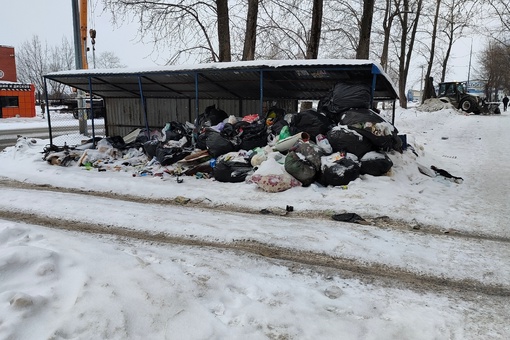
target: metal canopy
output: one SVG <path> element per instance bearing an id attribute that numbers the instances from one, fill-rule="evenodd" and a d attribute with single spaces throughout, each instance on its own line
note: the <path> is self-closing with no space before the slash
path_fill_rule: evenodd
<path id="1" fill-rule="evenodd" d="M 323 98 L 338 81 L 362 81 L 371 85 L 374 100 L 396 100 L 398 96 L 394 86 L 379 64 L 368 60 L 347 60 L 330 59 L 326 60 L 278 60 L 233 62 L 160 67 L 156 68 L 95 69 L 66 71 L 47 74 L 43 77 L 106 98 L 148 98 L 229 99 L 262 99 L 266 100 L 287 99 L 311 100 Z"/>

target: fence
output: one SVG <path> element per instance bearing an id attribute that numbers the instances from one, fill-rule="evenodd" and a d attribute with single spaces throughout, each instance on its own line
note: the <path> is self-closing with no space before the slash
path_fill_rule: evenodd
<path id="1" fill-rule="evenodd" d="M 46 113 L 50 132 L 50 144 L 57 146 L 75 146 L 80 145 L 94 137 L 103 137 L 106 135 L 105 126 L 105 116 L 103 108 L 102 113 L 92 119 L 92 114 L 102 111 L 94 109 L 94 113 L 90 108 L 79 108 L 67 105 L 58 105 L 56 106 L 50 105 Z"/>

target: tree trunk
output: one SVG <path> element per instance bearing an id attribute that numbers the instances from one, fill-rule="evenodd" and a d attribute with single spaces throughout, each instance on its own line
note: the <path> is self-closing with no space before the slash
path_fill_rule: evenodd
<path id="1" fill-rule="evenodd" d="M 405 58 L 407 39 L 408 21 L 408 17 L 409 5 L 407 0 L 404 0 L 404 13 L 399 14 L 401 26 L 401 35 L 399 60 L 399 96 L 400 106 L 403 108 L 407 108 L 407 100 L 405 88 L 406 86 L 406 80 L 407 76 L 405 74 Z"/>
<path id="2" fill-rule="evenodd" d="M 427 99 L 432 98 L 436 98 L 437 96 L 437 95 L 434 88 L 434 81 L 433 77 L 428 77 L 426 81 L 425 87 L 427 90 L 427 92 L 423 95 L 427 97 Z M 423 99 L 422 102 L 423 104 Z"/>
<path id="3" fill-rule="evenodd" d="M 370 45 L 370 41 L 372 25 L 372 21 L 374 9 L 375 0 L 363 0 L 363 12 L 361 21 L 361 25 L 359 41 L 358 46 L 356 53 L 356 59 L 369 59 Z"/>
<path id="4" fill-rule="evenodd" d="M 391 12 L 391 0 L 386 0 L 386 5 L 383 22 L 383 28 L 384 36 L 383 47 L 381 57 L 381 65 L 386 72 L 387 70 L 388 56 L 390 36 L 393 21 L 395 14 Z"/>
<path id="5" fill-rule="evenodd" d="M 432 96 L 435 92 L 435 90 L 433 94 L 433 83 L 430 81 L 431 77 L 430 78 L 433 62 L 434 64 L 435 49 L 439 12 L 441 5 L 441 0 L 436 0 L 436 9 L 433 26 L 433 30 L 431 40 L 430 54 L 429 59 L 426 76 L 425 77 L 426 80 L 425 85 L 424 92 L 421 97 L 421 104 L 427 99 L 432 98 Z"/>
<path id="6" fill-rule="evenodd" d="M 406 91 L 407 79 L 416 35 L 419 20 L 422 6 L 422 0 L 418 0 L 415 14 L 414 23 L 413 21 L 411 36 L 408 38 L 408 31 L 409 27 L 408 16 L 410 12 L 409 0 L 404 0 L 403 2 L 404 6 L 403 11 L 399 14 L 402 27 L 402 31 L 399 61 L 399 100 L 401 108 L 407 108 L 407 100 Z M 408 42 L 410 46 L 407 46 Z"/>
<path id="7" fill-rule="evenodd" d="M 453 42 L 450 40 L 449 39 L 448 47 L 446 51 L 444 59 L 442 64 L 441 81 L 442 82 L 446 81 L 445 80 L 447 67 L 448 63 L 452 48 Z"/>
<path id="8" fill-rule="evenodd" d="M 319 46 L 321 35 L 321 31 L 323 11 L 323 0 L 313 0 L 312 22 L 311 26 L 310 35 L 307 47 L 306 55 L 306 59 L 317 59 L 318 56 Z"/>
<path id="9" fill-rule="evenodd" d="M 231 61 L 231 51 L 230 38 L 229 21 L 228 0 L 216 0 L 217 12 L 218 33 L 219 51 L 219 62 L 227 62 Z"/>
<path id="10" fill-rule="evenodd" d="M 248 0 L 248 6 L 246 27 L 245 38 L 243 52 L 242 61 L 250 60 L 254 60 L 255 54 L 256 42 L 257 26 L 258 12 L 258 8 L 259 0 Z"/>

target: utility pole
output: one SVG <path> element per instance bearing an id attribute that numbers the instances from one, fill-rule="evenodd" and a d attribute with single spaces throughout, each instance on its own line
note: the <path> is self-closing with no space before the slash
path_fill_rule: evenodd
<path id="1" fill-rule="evenodd" d="M 472 51 L 473 41 L 473 38 L 471 42 L 470 54 L 468 70 L 468 75 L 466 87 L 468 88 L 466 89 L 469 93 L 470 74 L 471 68 Z"/>
<path id="2" fill-rule="evenodd" d="M 424 68 L 424 64 L 422 64 L 421 67 L 421 73 L 420 90 L 420 103 L 423 103 L 423 82 L 424 74 L 423 76 Z"/>

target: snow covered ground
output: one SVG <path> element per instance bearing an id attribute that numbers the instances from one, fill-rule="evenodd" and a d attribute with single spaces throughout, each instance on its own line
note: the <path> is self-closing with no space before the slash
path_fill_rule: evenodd
<path id="1" fill-rule="evenodd" d="M 170 177 L 133 177 L 131 172 L 88 171 L 83 167 L 53 167 L 42 160 L 41 152 L 47 140 L 22 141 L 0 153 L 0 339 L 428 339 L 510 339 L 510 262 L 510 232 L 508 228 L 510 161 L 510 137 L 506 132 L 510 115 L 468 116 L 448 108 L 428 112 L 423 108 L 397 109 L 395 125 L 413 147 L 402 153 L 390 153 L 394 166 L 388 177 L 362 176 L 346 188 L 318 186 L 298 187 L 276 194 L 263 192 L 253 183 L 225 183 L 185 176 L 183 184 Z M 441 176 L 429 177 L 418 171 L 418 164 L 430 169 L 431 164 L 464 179 L 460 184 Z M 356 224 L 334 221 L 330 216 L 346 212 L 358 213 L 370 223 Z M 188 198 L 190 203 L 179 206 L 174 200 Z M 268 215 L 258 214 L 263 208 L 275 212 Z M 288 204 L 295 210 L 282 216 Z"/>

